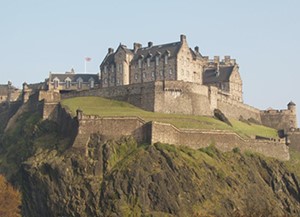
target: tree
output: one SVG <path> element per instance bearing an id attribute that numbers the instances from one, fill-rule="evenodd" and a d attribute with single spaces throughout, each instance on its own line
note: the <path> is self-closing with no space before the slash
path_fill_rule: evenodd
<path id="1" fill-rule="evenodd" d="M 19 206 L 21 205 L 21 197 L 19 191 L 16 190 L 8 183 L 3 175 L 0 175 L 0 216 L 3 217 L 20 217 L 20 210 Z"/>

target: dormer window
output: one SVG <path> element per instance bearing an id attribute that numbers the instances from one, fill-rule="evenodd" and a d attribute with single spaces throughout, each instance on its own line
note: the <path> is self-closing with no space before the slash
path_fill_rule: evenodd
<path id="1" fill-rule="evenodd" d="M 94 88 L 95 84 L 95 82 L 93 78 L 91 78 L 89 79 L 90 87 L 90 88 Z"/>
<path id="2" fill-rule="evenodd" d="M 77 79 L 77 88 L 80 89 L 82 88 L 83 79 L 80 77 Z"/>
<path id="3" fill-rule="evenodd" d="M 65 83 L 67 89 L 69 89 L 71 86 L 71 80 L 68 76 L 68 78 L 66 78 Z"/>
<path id="4" fill-rule="evenodd" d="M 159 64 L 159 56 L 156 56 L 155 59 L 156 66 L 160 65 Z"/>
<path id="5" fill-rule="evenodd" d="M 168 57 L 169 56 L 165 55 L 164 60 L 165 65 L 168 64 Z"/>
<path id="6" fill-rule="evenodd" d="M 59 85 L 59 80 L 56 76 L 56 79 L 55 77 L 53 81 L 54 83 L 54 89 L 57 89 Z"/>

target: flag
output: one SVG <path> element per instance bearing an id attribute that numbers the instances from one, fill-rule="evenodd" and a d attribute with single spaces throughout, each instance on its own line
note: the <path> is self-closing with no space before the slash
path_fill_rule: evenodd
<path id="1" fill-rule="evenodd" d="M 87 62 L 91 61 L 91 58 L 90 57 L 86 57 L 85 60 Z"/>

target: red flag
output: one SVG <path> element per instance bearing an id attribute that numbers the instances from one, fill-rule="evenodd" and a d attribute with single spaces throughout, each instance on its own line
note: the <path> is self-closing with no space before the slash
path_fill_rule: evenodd
<path id="1" fill-rule="evenodd" d="M 86 57 L 85 60 L 86 61 L 88 62 L 92 60 L 91 59 L 90 57 Z"/>

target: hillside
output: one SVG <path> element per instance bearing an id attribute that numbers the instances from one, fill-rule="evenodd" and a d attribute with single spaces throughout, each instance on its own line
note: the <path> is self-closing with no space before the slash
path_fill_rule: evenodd
<path id="1" fill-rule="evenodd" d="M 212 146 L 204 149 L 194 150 L 183 146 L 177 147 L 172 145 L 159 143 L 152 145 L 138 144 L 130 137 L 115 141 L 104 141 L 101 135 L 95 134 L 90 135 L 87 153 L 82 153 L 69 146 L 70 138 L 66 135 L 62 135 L 57 124 L 48 120 L 42 121 L 36 112 L 28 112 L 22 114 L 10 130 L 1 135 L 0 142 L 0 173 L 4 173 L 15 185 L 19 186 L 23 198 L 22 209 L 23 217 L 41 217 L 66 216 L 71 217 L 110 216 L 202 216 L 237 216 L 275 216 L 282 217 L 300 215 L 300 178 L 299 174 L 300 158 L 300 153 L 293 151 L 289 162 L 282 162 L 249 152 L 241 153 L 238 149 L 225 153 L 220 152 Z M 99 106 L 93 109 L 101 114 L 112 115 L 109 111 L 116 109 L 126 111 L 130 105 L 115 106 L 116 101 L 111 101 L 111 105 L 103 103 L 105 99 L 100 99 L 103 109 Z M 221 126 L 230 127 L 212 118 L 204 123 L 209 127 L 211 122 L 217 123 L 214 127 Z M 157 118 L 163 117 L 172 122 L 177 116 L 158 114 Z M 82 110 L 89 102 L 86 98 L 81 105 Z M 145 114 L 144 118 L 150 117 L 153 113 Z M 187 120 L 193 116 L 186 116 Z M 96 102 L 93 98 L 89 100 Z"/>
<path id="2" fill-rule="evenodd" d="M 234 119 L 229 119 L 233 126 L 232 127 L 216 119 L 211 117 L 174 114 L 169 114 L 149 112 L 136 107 L 128 103 L 124 102 L 106 99 L 98 97 L 78 97 L 67 99 L 62 101 L 62 105 L 65 107 L 74 115 L 76 114 L 76 111 L 79 107 L 86 114 L 90 114 L 102 116 L 138 116 L 147 121 L 155 120 L 156 121 L 172 124 L 179 128 L 207 129 L 226 130 L 234 131 L 243 137 L 252 137 L 257 135 L 262 137 L 277 138 L 277 131 L 274 129 L 252 123 L 247 123 L 239 121 Z"/>

